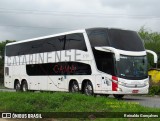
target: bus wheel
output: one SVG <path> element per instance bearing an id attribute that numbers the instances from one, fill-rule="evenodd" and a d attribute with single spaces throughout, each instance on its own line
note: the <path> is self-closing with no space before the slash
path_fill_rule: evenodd
<path id="1" fill-rule="evenodd" d="M 120 94 L 114 94 L 113 96 L 118 99 L 122 99 L 124 95 Z"/>
<path id="2" fill-rule="evenodd" d="M 22 90 L 23 92 L 27 92 L 28 90 L 28 85 L 26 81 L 25 80 L 22 84 Z"/>
<path id="3" fill-rule="evenodd" d="M 18 80 L 15 84 L 15 88 L 16 92 L 17 92 L 21 91 L 20 84 Z"/>
<path id="4" fill-rule="evenodd" d="M 85 94 L 89 96 L 93 95 L 93 87 L 91 82 L 89 81 L 88 80 L 85 84 L 84 91 Z"/>
<path id="5" fill-rule="evenodd" d="M 71 84 L 71 90 L 69 91 L 74 92 L 79 92 L 79 87 L 77 81 L 73 81 Z"/>

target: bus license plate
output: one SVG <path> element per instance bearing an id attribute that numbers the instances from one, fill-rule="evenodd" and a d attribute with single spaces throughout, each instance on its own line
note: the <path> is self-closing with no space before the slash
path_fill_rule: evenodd
<path id="1" fill-rule="evenodd" d="M 132 93 L 138 93 L 140 91 L 138 90 L 133 90 Z"/>

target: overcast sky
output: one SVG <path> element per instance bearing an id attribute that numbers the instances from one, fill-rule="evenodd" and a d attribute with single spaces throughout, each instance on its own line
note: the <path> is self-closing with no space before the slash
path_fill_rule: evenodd
<path id="1" fill-rule="evenodd" d="M 135 30 L 137 31 L 143 26 L 148 29 L 153 31 L 160 32 L 160 0 L 0 0 L 0 41 L 7 40 L 21 40 L 33 38 L 53 34 L 78 29 L 96 27 L 110 27 L 126 29 Z"/>

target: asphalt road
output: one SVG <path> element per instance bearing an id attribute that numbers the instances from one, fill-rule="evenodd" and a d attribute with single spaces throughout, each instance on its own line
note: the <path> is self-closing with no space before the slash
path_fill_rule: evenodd
<path id="1" fill-rule="evenodd" d="M 15 90 L 11 89 L 0 89 L 0 92 L 17 92 Z"/>
<path id="2" fill-rule="evenodd" d="M 155 96 L 151 97 L 145 96 L 135 96 L 129 95 L 127 96 L 123 96 L 125 97 L 121 100 L 123 100 L 127 102 L 136 102 L 143 106 L 147 107 L 160 108 L 160 96 Z"/>
<path id="3" fill-rule="evenodd" d="M 126 95 L 121 99 L 120 100 L 127 102 L 132 102 L 138 104 L 139 104 L 145 107 L 160 108 L 160 96 L 151 96 L 143 95 L 139 96 L 135 95 Z M 112 95 L 108 97 L 113 98 L 114 98 Z"/>
<path id="4" fill-rule="evenodd" d="M 128 95 L 124 96 L 122 100 L 128 102 L 133 102 L 138 103 L 143 106 L 148 107 L 160 108 L 160 96 L 155 96 L 151 97 L 147 96 L 143 95 L 145 96 L 139 96 Z M 5 92 L 15 92 L 15 90 L 5 89 L 0 89 L 0 91 Z M 109 96 L 109 98 L 115 98 L 113 96 Z"/>

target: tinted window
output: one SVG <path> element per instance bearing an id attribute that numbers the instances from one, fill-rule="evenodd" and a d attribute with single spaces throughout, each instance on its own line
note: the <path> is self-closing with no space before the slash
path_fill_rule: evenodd
<path id="1" fill-rule="evenodd" d="M 66 38 L 66 43 L 65 48 L 66 50 L 71 49 L 76 49 L 80 50 L 87 51 L 87 50 L 84 38 L 83 34 L 69 34 L 71 35 L 67 35 Z"/>
<path id="2" fill-rule="evenodd" d="M 144 79 L 148 77 L 148 73 L 147 62 L 148 64 L 147 59 L 147 57 L 145 56 L 135 57 L 137 56 L 132 56 L 120 55 L 120 61 L 117 62 L 117 66 L 118 70 L 117 73 L 118 71 L 118 76 L 122 78 L 136 80 L 140 79 Z"/>
<path id="3" fill-rule="evenodd" d="M 76 49 L 85 51 L 87 50 L 86 47 L 85 41 L 83 35 L 84 34 L 78 33 L 76 34 L 72 34 L 61 36 L 49 38 L 38 40 L 33 41 L 29 42 L 26 42 L 18 44 L 6 46 L 6 55 L 9 56 L 13 56 L 29 54 L 40 53 L 45 52 L 58 51 L 66 49 Z"/>
<path id="4" fill-rule="evenodd" d="M 143 51 L 145 50 L 142 42 L 139 36 L 136 32 L 132 31 L 116 29 L 99 28 L 95 29 L 88 29 L 86 30 L 92 47 L 99 46 L 108 46 L 113 47 L 117 49 L 129 51 Z"/>
<path id="5" fill-rule="evenodd" d="M 9 67 L 5 67 L 5 76 L 9 75 Z"/>
<path id="6" fill-rule="evenodd" d="M 88 36 L 92 47 L 99 46 L 109 46 L 109 42 L 106 30 L 104 29 L 102 30 L 98 30 L 88 31 Z"/>
<path id="7" fill-rule="evenodd" d="M 145 50 L 142 42 L 139 36 L 136 32 L 132 31 L 122 30 L 113 29 L 109 29 L 108 32 L 109 37 L 111 41 L 111 46 L 114 47 L 118 49 L 130 51 L 143 51 Z"/>
<path id="8" fill-rule="evenodd" d="M 99 70 L 106 73 L 113 75 L 115 75 L 115 68 L 114 59 L 114 55 L 111 53 L 100 51 L 93 49 L 93 52 L 95 59 L 98 70 Z"/>
<path id="9" fill-rule="evenodd" d="M 63 40 L 64 36 L 60 36 L 58 37 L 48 38 L 40 40 L 28 42 L 26 42 L 18 44 L 6 46 L 6 55 L 9 56 L 15 56 L 19 55 L 32 54 L 36 53 L 49 52 L 54 51 L 63 50 L 64 41 Z"/>
<path id="10" fill-rule="evenodd" d="M 26 65 L 26 70 L 27 74 L 31 76 L 46 75 L 46 76 L 49 75 L 91 75 L 91 69 L 90 65 L 82 63 L 76 62 L 60 62 L 58 63 L 54 63 L 40 64 Z"/>

